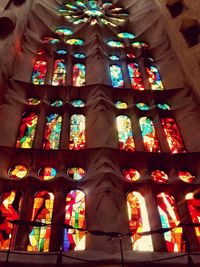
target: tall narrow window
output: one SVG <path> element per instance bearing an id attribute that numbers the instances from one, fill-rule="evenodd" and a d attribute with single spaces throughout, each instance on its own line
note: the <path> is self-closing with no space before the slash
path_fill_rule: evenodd
<path id="1" fill-rule="evenodd" d="M 151 119 L 146 117 L 141 117 L 139 121 L 142 134 L 145 150 L 148 152 L 161 152 L 161 150 L 159 144 L 158 139 L 156 135 L 155 128 Z"/>
<path id="2" fill-rule="evenodd" d="M 164 236 L 166 243 L 167 248 L 169 252 L 177 252 L 184 251 L 184 246 L 182 236 L 182 228 L 180 227 L 176 227 L 179 225 L 180 221 L 179 216 L 177 212 L 176 205 L 173 197 L 165 193 L 160 193 L 157 197 L 157 201 L 161 222 L 163 228 L 169 228 L 174 227 L 172 230 L 164 233 Z"/>
<path id="3" fill-rule="evenodd" d="M 177 153 L 186 152 L 179 130 L 175 121 L 173 118 L 164 118 L 161 120 L 162 124 L 167 140 L 169 147 L 171 151 L 171 153 Z"/>
<path id="4" fill-rule="evenodd" d="M 85 75 L 86 77 L 85 65 L 80 63 L 78 63 L 74 65 L 73 68 L 73 86 L 84 86 L 85 84 Z"/>
<path id="5" fill-rule="evenodd" d="M 66 84 L 66 63 L 64 59 L 59 59 L 55 61 L 54 66 L 54 72 L 52 81 L 52 85 L 57 86 L 65 86 Z"/>
<path id="6" fill-rule="evenodd" d="M 141 72 L 140 72 L 138 63 L 134 54 L 127 54 L 128 68 L 129 77 L 131 82 L 132 88 L 138 90 L 144 90 L 144 84 L 143 84 Z"/>
<path id="7" fill-rule="evenodd" d="M 19 220 L 20 213 L 21 209 L 22 199 L 22 195 L 20 192 L 12 191 L 11 192 L 7 192 L 2 194 L 1 196 L 0 211 L 0 249 L 5 250 L 9 250 L 7 249 L 12 248 L 14 240 L 14 237 L 16 233 L 16 226 L 15 226 L 9 221 L 14 220 Z"/>
<path id="8" fill-rule="evenodd" d="M 138 192 L 132 192 L 128 194 L 127 199 L 128 214 L 129 220 L 129 225 L 132 235 L 131 240 L 132 238 L 132 246 L 133 250 L 142 251 L 153 251 L 153 247 L 152 243 L 151 236 L 142 236 L 140 235 L 141 233 L 146 231 L 150 231 L 149 221 L 146 206 L 145 201 L 142 195 Z"/>
<path id="9" fill-rule="evenodd" d="M 46 76 L 47 70 L 47 61 L 41 60 L 39 60 L 35 62 L 32 75 L 32 83 L 36 85 L 44 85 L 45 83 Z"/>
<path id="10" fill-rule="evenodd" d="M 77 230 L 77 228 L 85 228 L 85 195 L 82 191 L 76 190 L 71 190 L 73 191 L 69 192 L 66 198 L 65 219 L 65 223 L 70 225 L 76 229 L 65 229 L 64 232 L 64 241 L 63 248 L 64 246 L 64 251 L 73 250 L 84 250 L 85 248 L 85 232 Z"/>
<path id="11" fill-rule="evenodd" d="M 44 140 L 43 148 L 48 149 L 59 149 L 60 137 L 61 130 L 62 124 L 62 116 L 58 114 L 54 113 L 49 115 L 46 118 L 47 121 L 46 126 Z"/>
<path id="12" fill-rule="evenodd" d="M 111 78 L 112 86 L 118 88 L 124 87 L 124 83 L 123 78 L 121 67 L 118 65 L 111 65 L 110 68 L 110 74 Z"/>
<path id="13" fill-rule="evenodd" d="M 54 195 L 51 193 L 47 191 L 41 191 L 35 195 L 34 204 L 32 214 L 31 221 L 36 222 L 47 224 L 50 224 L 52 220 L 53 209 L 54 199 Z M 51 230 L 51 226 L 46 225 L 44 226 L 33 226 L 30 232 L 29 237 L 29 244 L 27 248 L 28 251 L 36 251 L 34 252 L 41 251 L 48 252 L 49 250 L 50 236 Z"/>
<path id="14" fill-rule="evenodd" d="M 38 116 L 34 113 L 32 112 L 28 113 L 28 112 L 23 114 L 20 128 L 16 144 L 17 149 L 18 148 L 32 148 L 34 138 L 37 124 L 38 118 Z"/>
<path id="15" fill-rule="evenodd" d="M 125 150 L 135 151 L 135 145 L 133 137 L 132 129 L 131 125 L 131 121 L 129 117 L 125 115 L 119 115 L 121 116 L 117 116 L 116 119 L 118 133 L 118 137 L 120 149 Z"/>
<path id="16" fill-rule="evenodd" d="M 148 75 L 148 80 L 152 90 L 164 90 L 164 88 L 159 72 L 158 68 L 152 63 L 153 59 L 149 58 L 148 57 L 148 62 L 146 67 L 147 77 Z"/>
<path id="17" fill-rule="evenodd" d="M 200 204 L 200 199 L 198 193 L 196 198 L 193 193 L 188 193 L 186 196 L 187 203 L 191 218 L 193 223 L 196 224 L 194 223 L 200 224 L 200 208 L 199 210 Z M 195 227 L 196 234 L 198 238 L 198 239 L 200 243 L 200 227 Z"/>
<path id="18" fill-rule="evenodd" d="M 69 149 L 72 150 L 77 150 L 85 148 L 85 116 L 81 114 L 75 114 L 71 116 L 70 125 L 70 142 Z"/>

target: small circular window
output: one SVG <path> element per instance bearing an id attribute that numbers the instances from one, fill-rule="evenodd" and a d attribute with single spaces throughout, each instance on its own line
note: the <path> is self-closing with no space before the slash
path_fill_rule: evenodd
<path id="1" fill-rule="evenodd" d="M 139 180 L 140 176 L 139 172 L 136 170 L 132 168 L 128 169 L 123 170 L 123 174 L 126 179 L 128 180 L 135 181 Z"/>
<path id="2" fill-rule="evenodd" d="M 47 166 L 49 167 L 44 167 L 40 168 L 39 172 L 38 173 L 39 177 L 43 180 L 49 180 L 53 179 L 56 175 L 57 172 L 55 168 L 51 167 Z"/>
<path id="3" fill-rule="evenodd" d="M 83 178 L 86 172 L 85 171 L 85 170 L 79 167 L 72 167 L 74 168 L 69 168 L 67 171 L 67 175 L 73 179 L 74 180 L 79 180 Z"/>
<path id="4" fill-rule="evenodd" d="M 191 183 L 195 181 L 195 176 L 193 176 L 190 172 L 186 171 L 178 171 L 178 177 L 183 181 L 187 183 Z"/>
<path id="5" fill-rule="evenodd" d="M 20 178 L 20 179 L 25 177 L 27 175 L 28 171 L 28 169 L 23 165 L 14 165 L 16 166 L 12 166 L 8 171 L 8 175 L 12 178 Z"/>
<path id="6" fill-rule="evenodd" d="M 151 175 L 154 180 L 155 181 L 160 183 L 164 183 L 168 181 L 168 175 L 163 171 L 159 170 L 155 170 L 151 172 Z"/>

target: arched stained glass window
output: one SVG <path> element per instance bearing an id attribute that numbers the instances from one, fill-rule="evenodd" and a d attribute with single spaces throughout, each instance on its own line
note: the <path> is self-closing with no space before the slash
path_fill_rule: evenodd
<path id="1" fill-rule="evenodd" d="M 49 180 L 53 179 L 56 175 L 57 172 L 55 168 L 51 167 L 42 167 L 44 168 L 40 168 L 40 170 L 38 172 L 39 177 L 43 180 Z"/>
<path id="2" fill-rule="evenodd" d="M 86 74 L 85 65 L 80 63 L 78 63 L 73 66 L 73 86 L 84 86 L 86 81 Z"/>
<path id="3" fill-rule="evenodd" d="M 51 193 L 47 191 L 41 191 L 36 194 L 34 200 L 34 204 L 32 214 L 31 221 L 47 224 L 51 224 L 52 220 L 53 209 L 54 201 L 54 195 Z M 51 227 L 50 225 L 46 225 L 39 227 L 40 226 L 35 226 L 31 227 L 29 235 L 29 244 L 27 248 L 28 251 L 31 251 L 36 252 L 41 251 L 48 252 L 49 250 Z"/>
<path id="4" fill-rule="evenodd" d="M 128 61 L 128 65 L 127 63 L 129 76 L 131 82 L 132 88 L 138 90 L 144 90 L 144 84 L 143 84 L 141 72 L 140 72 L 138 63 L 136 58 L 135 55 L 131 54 L 126 54 Z"/>
<path id="5" fill-rule="evenodd" d="M 149 60 L 148 63 L 148 67 L 147 65 L 146 70 L 149 82 L 152 90 L 164 90 L 164 88 L 159 72 L 158 68 L 154 65 L 152 63 L 153 60 L 151 59 L 147 59 Z"/>
<path id="6" fill-rule="evenodd" d="M 200 208 L 199 210 L 200 204 L 200 199 L 198 194 L 196 197 L 195 197 L 193 193 L 188 193 L 186 196 L 187 203 L 191 218 L 193 223 L 197 223 L 200 224 Z M 198 238 L 199 242 L 200 242 L 200 227 L 195 227 L 196 234 Z"/>
<path id="7" fill-rule="evenodd" d="M 70 142 L 69 149 L 72 150 L 77 150 L 85 148 L 85 120 L 85 116 L 81 114 L 75 114 L 71 116 L 70 125 Z"/>
<path id="8" fill-rule="evenodd" d="M 139 192 L 130 192 L 127 197 L 127 204 L 128 212 L 129 224 L 130 230 L 132 234 L 131 241 L 132 239 L 132 246 L 133 250 L 140 251 L 153 251 L 153 247 L 152 243 L 151 236 L 144 236 L 138 235 L 143 232 L 150 231 L 150 227 L 149 222 L 148 215 L 144 198 L 143 197 Z"/>
<path id="9" fill-rule="evenodd" d="M 16 144 L 17 149 L 18 148 L 32 148 L 34 138 L 37 124 L 38 119 L 38 115 L 37 115 L 33 112 L 28 113 L 28 112 L 23 114 L 20 128 Z"/>
<path id="10" fill-rule="evenodd" d="M 23 178 L 27 175 L 28 171 L 28 169 L 23 165 L 14 165 L 16 166 L 12 166 L 8 171 L 8 175 L 12 178 Z"/>
<path id="11" fill-rule="evenodd" d="M 151 175 L 154 180 L 155 181 L 161 183 L 166 183 L 168 180 L 168 175 L 163 171 L 159 170 L 155 170 L 151 172 Z"/>
<path id="12" fill-rule="evenodd" d="M 14 237 L 16 233 L 17 227 L 13 224 L 8 221 L 13 220 L 19 220 L 20 213 L 21 211 L 22 197 L 22 193 L 20 192 L 15 191 L 11 191 L 9 192 L 4 193 L 1 195 L 0 210 L 0 249 L 3 250 L 8 250 L 13 247 L 12 241 L 14 241 Z M 12 242 L 11 244 L 9 243 Z"/>
<path id="13" fill-rule="evenodd" d="M 145 150 L 148 152 L 161 152 L 161 150 L 159 144 L 158 139 L 156 135 L 155 128 L 153 124 L 153 122 L 150 118 L 146 117 L 141 117 L 139 121 L 142 134 Z"/>
<path id="14" fill-rule="evenodd" d="M 64 59 L 59 59 L 55 61 L 54 66 L 54 70 L 52 82 L 52 85 L 57 86 L 65 86 L 66 84 L 66 63 Z"/>
<path id="15" fill-rule="evenodd" d="M 82 191 L 78 190 L 73 190 L 68 193 L 68 194 L 66 198 L 65 217 L 65 223 L 70 225 L 75 228 L 85 228 L 85 195 Z M 79 231 L 75 229 L 64 229 L 64 241 L 63 243 L 64 251 L 73 250 L 85 250 L 85 232 Z"/>
<path id="16" fill-rule="evenodd" d="M 41 60 L 39 60 L 35 62 L 32 75 L 32 83 L 36 85 L 44 85 L 45 83 L 46 76 L 47 70 L 47 61 Z"/>
<path id="17" fill-rule="evenodd" d="M 119 115 L 121 116 L 117 116 L 116 119 L 118 133 L 118 137 L 120 149 L 125 150 L 135 151 L 135 145 L 133 137 L 132 129 L 131 125 L 131 121 L 129 117 L 125 115 Z"/>
<path id="18" fill-rule="evenodd" d="M 118 65 L 111 65 L 110 68 L 110 73 L 112 85 L 113 87 L 118 88 L 124 87 L 124 83 L 123 78 L 121 67 Z"/>
<path id="19" fill-rule="evenodd" d="M 157 203 L 160 216 L 161 222 L 163 228 L 167 228 L 174 227 L 172 230 L 164 233 L 164 236 L 166 243 L 167 248 L 169 252 L 179 252 L 184 250 L 184 246 L 182 236 L 182 232 L 183 232 L 181 227 L 176 227 L 179 225 L 180 221 L 179 216 L 177 212 L 175 201 L 173 197 L 167 194 L 162 192 L 157 197 Z"/>
<path id="20" fill-rule="evenodd" d="M 162 118 L 161 122 L 166 136 L 169 147 L 171 151 L 171 153 L 177 153 L 186 152 L 179 130 L 175 121 L 173 118 Z"/>
<path id="21" fill-rule="evenodd" d="M 43 148 L 48 149 L 59 149 L 60 137 L 61 130 L 62 124 L 62 116 L 58 114 L 54 113 L 47 116 L 46 117 L 46 121 L 47 119 L 46 125 L 44 139 Z"/>

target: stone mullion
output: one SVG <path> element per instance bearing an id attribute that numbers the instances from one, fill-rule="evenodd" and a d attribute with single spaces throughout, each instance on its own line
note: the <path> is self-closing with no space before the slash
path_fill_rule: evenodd
<path id="1" fill-rule="evenodd" d="M 139 123 L 139 117 L 134 113 L 132 113 L 131 116 L 132 128 L 134 140 L 135 141 L 136 151 L 144 151 L 144 147 L 142 135 Z"/>
<path id="2" fill-rule="evenodd" d="M 69 139 L 70 133 L 69 135 L 70 131 L 70 120 L 69 111 L 67 110 L 63 113 L 62 120 L 62 125 L 60 139 L 60 148 L 63 149 L 69 148 Z"/>
<path id="3" fill-rule="evenodd" d="M 36 149 L 40 148 L 40 150 L 43 146 L 44 135 L 45 131 L 46 119 L 46 111 L 43 109 L 41 109 L 41 111 L 39 115 L 36 129 L 34 141 L 33 146 L 33 148 L 38 148 Z"/>

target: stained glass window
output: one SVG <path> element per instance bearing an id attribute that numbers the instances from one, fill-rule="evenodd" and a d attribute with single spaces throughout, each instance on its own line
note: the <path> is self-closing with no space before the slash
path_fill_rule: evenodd
<path id="1" fill-rule="evenodd" d="M 34 138 L 37 124 L 38 118 L 38 117 L 35 113 L 31 112 L 29 113 L 25 113 L 23 114 L 20 128 L 16 144 L 17 149 L 18 148 L 32 148 Z"/>
<path id="2" fill-rule="evenodd" d="M 85 65 L 80 63 L 78 63 L 74 65 L 73 68 L 73 86 L 84 86 L 85 84 L 85 76 L 86 74 Z"/>
<path id="3" fill-rule="evenodd" d="M 140 234 L 143 232 L 150 231 L 150 229 L 147 210 L 146 207 L 145 201 L 142 195 L 138 192 L 132 192 L 128 194 L 127 198 L 127 202 L 128 214 L 130 231 L 132 232 L 132 238 L 131 236 L 132 245 L 132 249 L 138 251 L 153 251 L 153 247 L 152 243 L 151 236 L 141 236 Z"/>
<path id="4" fill-rule="evenodd" d="M 117 88 L 124 87 L 124 83 L 123 78 L 121 67 L 117 65 L 110 65 L 110 74 L 111 78 L 112 86 Z"/>
<path id="5" fill-rule="evenodd" d="M 195 176 L 193 176 L 190 172 L 186 171 L 178 171 L 178 177 L 183 181 L 187 183 L 191 183 L 195 181 Z"/>
<path id="6" fill-rule="evenodd" d="M 60 50 L 56 50 L 56 53 L 60 55 L 66 55 L 67 53 L 67 51 L 63 49 L 58 49 Z"/>
<path id="7" fill-rule="evenodd" d="M 77 107 L 84 107 L 85 106 L 85 102 L 84 101 L 80 99 L 76 99 L 76 100 L 71 101 L 72 106 Z"/>
<path id="8" fill-rule="evenodd" d="M 85 175 L 86 171 L 85 173 L 85 170 L 79 167 L 72 167 L 74 168 L 69 168 L 67 171 L 67 175 L 73 179 L 74 180 L 78 180 L 82 179 Z"/>
<path id="9" fill-rule="evenodd" d="M 139 172 L 136 170 L 132 168 L 128 169 L 124 169 L 123 172 L 124 177 L 128 180 L 135 181 L 139 180 L 140 176 Z"/>
<path id="10" fill-rule="evenodd" d="M 15 233 L 16 235 L 16 226 L 15 226 L 10 222 L 9 221 L 15 220 L 19 220 L 19 218 L 21 210 L 22 198 L 22 194 L 19 192 L 15 191 L 12 191 L 4 193 L 1 195 L 0 210 L 0 249 L 5 250 L 11 249 L 13 244 Z M 9 243 L 12 242 L 11 244 Z"/>
<path id="11" fill-rule="evenodd" d="M 40 104 L 40 100 L 36 98 L 30 98 L 26 100 L 26 103 L 29 105 L 36 105 Z"/>
<path id="12" fill-rule="evenodd" d="M 128 39 L 134 39 L 135 37 L 135 35 L 131 33 L 125 32 L 120 32 L 122 33 L 118 33 L 117 35 L 119 38 Z"/>
<path id="13" fill-rule="evenodd" d="M 153 177 L 154 181 L 161 183 L 166 183 L 168 180 L 168 175 L 163 171 L 159 170 L 155 170 L 151 172 L 151 176 Z"/>
<path id="14" fill-rule="evenodd" d="M 157 67 L 150 63 L 151 59 L 149 61 L 149 66 L 147 67 L 146 68 L 147 73 L 149 82 L 152 90 L 164 90 L 164 87 Z"/>
<path id="15" fill-rule="evenodd" d="M 119 100 L 120 101 L 115 102 L 115 107 L 119 109 L 127 109 L 128 107 L 127 103 Z"/>
<path id="16" fill-rule="evenodd" d="M 61 100 L 52 100 L 50 103 L 51 106 L 56 107 L 61 107 L 63 105 L 63 101 Z"/>
<path id="17" fill-rule="evenodd" d="M 39 170 L 38 173 L 39 177 L 43 180 L 49 180 L 53 179 L 56 175 L 57 172 L 55 168 L 51 167 L 47 166 L 49 167 L 44 167 Z"/>
<path id="18" fill-rule="evenodd" d="M 62 124 L 62 116 L 58 114 L 54 113 L 47 116 L 46 117 L 46 121 L 47 119 L 46 125 L 44 139 L 43 148 L 48 149 L 59 149 L 60 137 L 61 130 Z"/>
<path id="19" fill-rule="evenodd" d="M 171 109 L 169 105 L 165 103 L 161 103 L 163 104 L 157 104 L 157 107 L 163 110 L 170 110 Z"/>
<path id="20" fill-rule="evenodd" d="M 123 48 L 124 46 L 124 45 L 121 41 L 117 41 L 111 40 L 112 41 L 108 41 L 107 43 L 110 47 L 119 48 Z"/>
<path id="21" fill-rule="evenodd" d="M 85 116 L 80 114 L 75 114 L 71 116 L 70 125 L 70 142 L 69 149 L 72 150 L 78 150 L 84 148 L 85 148 Z"/>
<path id="22" fill-rule="evenodd" d="M 51 193 L 47 191 L 41 191 L 36 194 L 34 200 L 34 204 L 32 214 L 31 221 L 38 222 L 46 224 L 50 224 L 52 220 L 53 209 L 54 199 L 54 195 Z M 28 251 L 38 252 L 39 251 L 49 252 L 49 247 L 51 230 L 51 226 L 49 225 L 45 225 L 41 227 L 39 227 L 35 226 L 31 227 L 29 235 L 29 244 L 27 248 Z"/>
<path id="23" fill-rule="evenodd" d="M 180 227 L 176 227 L 179 225 L 180 221 L 179 216 L 177 212 L 175 201 L 173 197 L 165 193 L 160 193 L 157 197 L 157 201 L 161 222 L 163 228 L 167 228 L 174 227 L 172 230 L 164 233 L 164 236 L 166 243 L 167 248 L 169 252 L 179 252 L 184 250 L 183 245 L 182 232 L 182 228 Z"/>
<path id="24" fill-rule="evenodd" d="M 47 70 L 47 61 L 41 60 L 39 60 L 35 62 L 32 75 L 32 83 L 36 85 L 44 85 L 45 83 L 46 76 Z"/>
<path id="25" fill-rule="evenodd" d="M 196 195 L 195 197 L 193 193 L 190 193 L 186 195 L 186 197 L 189 213 L 190 211 L 190 215 L 192 219 L 193 224 L 194 223 L 196 223 L 200 224 L 200 208 L 199 210 L 200 204 L 200 200 L 198 195 L 197 193 L 197 197 Z M 198 239 L 200 243 L 200 227 L 195 227 L 196 234 L 198 238 Z"/>
<path id="26" fill-rule="evenodd" d="M 114 61 L 116 61 L 120 59 L 119 56 L 114 55 L 110 55 L 109 58 Z"/>
<path id="27" fill-rule="evenodd" d="M 149 110 L 150 110 L 150 108 L 147 104 L 143 103 L 137 103 L 136 106 L 138 108 L 141 110 L 145 111 L 146 109 L 146 111 Z"/>
<path id="28" fill-rule="evenodd" d="M 84 228 L 85 226 L 85 195 L 82 191 L 76 190 L 71 190 L 73 191 L 69 192 L 66 198 L 65 219 L 65 223 L 70 225 L 74 227 L 75 228 Z M 73 250 L 85 250 L 85 232 L 82 232 L 75 229 L 64 229 L 64 241 L 63 243 L 64 251 Z"/>
<path id="29" fill-rule="evenodd" d="M 69 39 L 65 41 L 67 44 L 72 45 L 77 45 L 77 46 L 85 44 L 84 43 L 84 41 L 80 39 Z"/>
<path id="30" fill-rule="evenodd" d="M 119 115 L 121 116 L 117 116 L 116 119 L 118 133 L 119 145 L 120 149 L 125 150 L 135 151 L 135 145 L 133 137 L 132 129 L 131 125 L 131 121 L 129 117 L 125 115 Z"/>
<path id="31" fill-rule="evenodd" d="M 55 30 L 55 33 L 59 35 L 60 36 L 69 36 L 73 34 L 73 31 L 71 29 L 65 28 L 59 28 Z"/>
<path id="32" fill-rule="evenodd" d="M 181 136 L 179 130 L 175 121 L 173 118 L 164 118 L 161 120 L 162 124 L 167 140 L 169 147 L 171 151 L 171 153 L 177 153 L 186 152 Z"/>
<path id="33" fill-rule="evenodd" d="M 156 135 L 155 128 L 151 119 L 147 117 L 141 117 L 139 121 L 142 134 L 145 150 L 148 152 L 161 152 L 157 136 Z"/>
<path id="34" fill-rule="evenodd" d="M 128 68 L 129 76 L 131 83 L 133 89 L 139 90 L 143 90 L 145 89 L 144 86 L 142 79 L 141 72 L 140 74 L 139 66 L 137 62 L 131 62 L 133 63 L 128 63 Z"/>
<path id="35" fill-rule="evenodd" d="M 61 41 L 57 38 L 51 37 L 44 37 L 41 39 L 44 44 L 50 44 L 55 45 L 53 44 L 57 44 Z"/>
<path id="36" fill-rule="evenodd" d="M 75 53 L 74 56 L 75 58 L 82 59 L 86 57 L 85 54 L 81 53 Z"/>
<path id="37" fill-rule="evenodd" d="M 142 42 L 133 42 L 132 45 L 134 48 L 141 48 L 139 49 L 144 48 L 148 48 L 149 47 L 146 43 Z"/>
<path id="38" fill-rule="evenodd" d="M 23 165 L 14 165 L 16 166 L 12 166 L 8 171 L 8 175 L 12 178 L 23 178 L 27 175 L 28 171 L 28 169 Z"/>
<path id="39" fill-rule="evenodd" d="M 54 70 L 52 82 L 52 85 L 57 86 L 62 86 L 66 85 L 66 63 L 64 59 L 59 59 L 55 61 L 54 66 Z"/>

